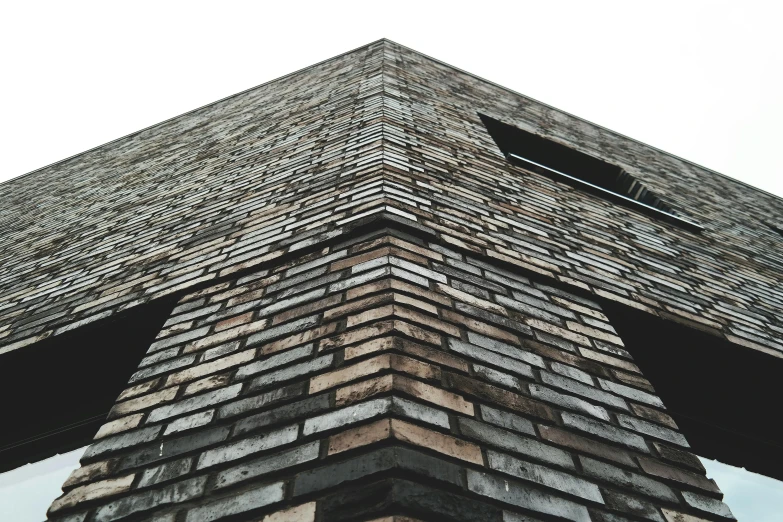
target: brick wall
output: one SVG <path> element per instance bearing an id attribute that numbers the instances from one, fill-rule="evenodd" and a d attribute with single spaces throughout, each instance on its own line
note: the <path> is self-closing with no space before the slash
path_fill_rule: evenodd
<path id="1" fill-rule="evenodd" d="M 228 521 L 489 521 L 698 522 L 731 519 L 720 492 L 688 449 L 688 444 L 595 301 L 551 286 L 530 271 L 395 228 L 381 228 L 393 222 L 381 219 L 360 233 L 309 246 L 306 254 L 283 257 L 182 297 L 82 460 L 49 512 L 52 522 L 104 522 L 130 520 L 165 522 Z"/>

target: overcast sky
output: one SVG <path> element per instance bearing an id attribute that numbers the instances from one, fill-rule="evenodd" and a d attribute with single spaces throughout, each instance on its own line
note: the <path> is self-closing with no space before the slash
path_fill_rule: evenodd
<path id="1" fill-rule="evenodd" d="M 580 2 L 539 1 L 407 2 L 402 0 L 349 2 L 196 2 L 77 2 L 3 2 L 0 8 L 0 34 L 2 122 L 0 181 L 10 179 L 184 112 L 383 37 L 391 39 L 561 109 L 776 194 L 783 195 L 783 155 L 781 151 L 783 112 L 783 3 L 774 1 Z"/>
<path id="2" fill-rule="evenodd" d="M 405 2 L 233 2 L 215 2 L 4 2 L 0 12 L 0 52 L 2 56 L 2 164 L 0 180 L 8 179 L 382 37 L 386 37 L 549 104 L 771 192 L 783 195 L 783 155 L 779 154 L 783 116 L 782 2 L 657 1 L 653 2 L 491 2 Z"/>

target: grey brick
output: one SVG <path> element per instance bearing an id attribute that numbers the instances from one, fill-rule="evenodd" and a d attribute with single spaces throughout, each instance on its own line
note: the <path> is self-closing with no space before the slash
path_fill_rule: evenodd
<path id="1" fill-rule="evenodd" d="M 602 388 L 632 400 L 640 402 L 661 408 L 664 408 L 662 401 L 655 395 L 627 386 L 603 379 L 599 379 L 599 383 Z"/>
<path id="2" fill-rule="evenodd" d="M 461 433 L 465 436 L 503 449 L 528 456 L 538 460 L 570 469 L 576 469 L 572 457 L 566 452 L 557 448 L 542 443 L 537 440 L 520 436 L 511 432 L 488 425 L 471 419 L 459 418 L 458 421 Z"/>
<path id="3" fill-rule="evenodd" d="M 387 413 L 391 408 L 392 399 L 387 397 L 373 400 L 353 405 L 305 420 L 303 433 L 305 436 L 336 428 L 345 426 L 381 415 Z"/>
<path id="4" fill-rule="evenodd" d="M 413 419 L 418 420 L 444 428 L 448 428 L 449 424 L 448 415 L 440 410 L 398 397 L 392 397 L 391 407 L 390 411 L 395 414 L 405 416 Z"/>
<path id="5" fill-rule="evenodd" d="M 284 494 L 284 482 L 279 482 L 274 484 L 257 487 L 192 509 L 187 512 L 186 522 L 209 522 L 255 509 L 283 500 Z"/>
<path id="6" fill-rule="evenodd" d="M 331 366 L 334 358 L 334 354 L 328 354 L 309 361 L 293 365 L 283 369 L 261 375 L 250 381 L 249 390 L 254 390 L 267 387 L 274 384 L 310 374 L 315 373 Z"/>
<path id="7" fill-rule="evenodd" d="M 409 271 L 396 267 L 391 267 L 389 270 L 390 275 L 396 278 L 402 279 L 412 284 L 421 286 L 425 288 L 429 288 L 429 280 L 425 277 L 420 276 Z"/>
<path id="8" fill-rule="evenodd" d="M 621 398 L 601 390 L 595 387 L 586 385 L 578 381 L 557 375 L 541 371 L 541 379 L 543 383 L 597 402 L 620 409 L 628 411 L 629 408 L 626 402 Z"/>
<path id="9" fill-rule="evenodd" d="M 237 422 L 235 426 L 235 435 L 241 434 L 251 430 L 275 424 L 281 422 L 287 422 L 293 419 L 311 415 L 326 410 L 330 408 L 329 397 L 328 393 L 320 395 L 250 416 Z"/>
<path id="10" fill-rule="evenodd" d="M 677 431 L 649 422 L 633 417 L 625 415 L 618 415 L 618 423 L 622 426 L 647 435 L 673 443 L 683 447 L 690 447 L 685 437 Z"/>
<path id="11" fill-rule="evenodd" d="M 482 404 L 480 408 L 482 419 L 497 426 L 522 433 L 536 436 L 535 429 L 532 422 L 516 414 L 499 410 Z"/>
<path id="12" fill-rule="evenodd" d="M 288 399 L 294 398 L 304 394 L 306 387 L 306 383 L 302 382 L 283 387 L 277 388 L 263 394 L 234 401 L 224 405 L 219 408 L 218 413 L 218 418 L 225 418 L 245 413 L 254 410 Z"/>
<path id="13" fill-rule="evenodd" d="M 142 475 L 137 487 L 140 488 L 154 485 L 166 481 L 178 478 L 190 472 L 192 465 L 192 459 L 186 458 L 179 460 L 169 462 L 156 467 L 145 470 Z"/>
<path id="14" fill-rule="evenodd" d="M 631 432 L 616 427 L 612 425 L 567 412 L 563 412 L 562 415 L 564 425 L 596 436 L 611 441 L 618 443 L 645 453 L 650 453 L 645 441 L 642 437 Z"/>
<path id="15" fill-rule="evenodd" d="M 288 308 L 292 308 L 304 303 L 315 300 L 326 294 L 326 288 L 321 288 L 286 299 L 274 299 L 273 303 L 260 309 L 258 312 L 258 317 L 263 317 Z"/>
<path id="16" fill-rule="evenodd" d="M 141 466 L 174 457 L 224 441 L 229 435 L 229 427 L 217 427 L 206 430 L 198 431 L 189 435 L 165 441 L 157 444 L 147 445 L 123 458 L 118 466 L 119 471 Z"/>
<path id="17" fill-rule="evenodd" d="M 546 367 L 541 357 L 528 351 L 521 347 L 515 346 L 469 331 L 468 334 L 468 341 L 473 344 L 477 345 L 488 350 L 520 360 L 534 366 L 541 368 Z"/>
<path id="18" fill-rule="evenodd" d="M 199 338 L 207 334 L 212 326 L 206 326 L 194 330 L 190 330 L 181 334 L 166 338 L 162 340 L 154 342 L 149 348 L 148 353 L 152 353 L 166 348 Z"/>
<path id="19" fill-rule="evenodd" d="M 116 436 L 103 439 L 90 445 L 84 453 L 83 458 L 90 459 L 97 456 L 131 447 L 151 441 L 156 439 L 161 429 L 161 426 L 155 426 L 124 433 Z"/>
<path id="20" fill-rule="evenodd" d="M 319 257 L 312 261 L 305 263 L 298 264 L 297 266 L 291 268 L 286 271 L 286 276 L 294 275 L 331 262 L 347 256 L 347 250 L 341 250 L 336 252 L 335 252 L 328 255 Z"/>
<path id="21" fill-rule="evenodd" d="M 504 317 L 466 303 L 456 302 L 454 307 L 459 311 L 478 318 L 486 322 L 494 324 L 528 335 L 532 335 L 532 329 L 528 326 L 518 321 Z"/>
<path id="22" fill-rule="evenodd" d="M 238 349 L 240 345 L 240 341 L 234 341 L 221 345 L 217 346 L 208 350 L 204 352 L 203 361 L 205 362 L 234 352 Z"/>
<path id="23" fill-rule="evenodd" d="M 279 325 L 274 327 L 270 327 L 263 330 L 250 336 L 246 343 L 246 347 L 248 347 L 265 342 L 274 338 L 283 336 L 303 330 L 315 325 L 318 323 L 318 316 L 314 315 Z"/>
<path id="24" fill-rule="evenodd" d="M 605 409 L 573 396 L 561 394 L 549 388 L 536 384 L 531 384 L 529 387 L 530 395 L 538 399 L 556 404 L 563 407 L 581 412 L 606 421 L 610 421 L 610 417 Z"/>
<path id="25" fill-rule="evenodd" d="M 651 479 L 645 476 L 619 468 L 609 464 L 585 457 L 579 456 L 583 471 L 587 475 L 610 483 L 616 486 L 629 489 L 641 494 L 670 502 L 678 503 L 678 500 L 675 494 L 669 487 L 662 483 Z"/>
<path id="26" fill-rule="evenodd" d="M 200 427 L 210 423 L 214 415 L 214 410 L 208 410 L 177 419 L 171 423 L 167 425 L 165 430 L 164 435 L 168 435 Z"/>
<path id="27" fill-rule="evenodd" d="M 698 510 L 727 518 L 736 520 L 736 518 L 726 504 L 718 500 L 698 494 L 686 491 L 683 491 L 682 494 L 685 501 L 688 505 Z"/>
<path id="28" fill-rule="evenodd" d="M 597 485 L 566 473 L 543 466 L 521 460 L 512 456 L 488 450 L 487 454 L 489 467 L 496 470 L 570 494 L 598 503 L 605 503 Z"/>
<path id="29" fill-rule="evenodd" d="M 241 389 L 242 383 L 215 390 L 186 399 L 180 400 L 176 402 L 157 408 L 150 413 L 147 421 L 148 423 L 157 422 L 175 416 L 220 403 L 233 398 L 237 396 Z"/>
<path id="30" fill-rule="evenodd" d="M 397 469 L 439 481 L 459 486 L 463 485 L 460 466 L 438 458 L 406 448 L 398 447 L 387 447 L 362 455 L 350 459 L 346 461 L 303 472 L 296 478 L 294 488 L 294 496 L 300 496 L 361 479 L 370 480 L 371 475 Z"/>
<path id="31" fill-rule="evenodd" d="M 390 267 L 385 267 L 368 272 L 365 272 L 355 276 L 333 283 L 329 287 L 329 293 L 336 293 L 352 287 L 360 285 L 365 283 L 391 274 L 391 270 Z"/>
<path id="32" fill-rule="evenodd" d="M 554 361 L 550 363 L 550 369 L 556 373 L 561 375 L 581 382 L 587 385 L 596 386 L 590 374 L 581 370 L 577 369 L 571 366 Z"/>
<path id="33" fill-rule="evenodd" d="M 143 493 L 133 495 L 119 499 L 98 508 L 93 518 L 94 522 L 112 522 L 139 512 L 148 510 L 169 504 L 185 502 L 199 497 L 203 494 L 207 477 L 198 477 L 190 479 L 161 488 L 153 489 Z"/>
<path id="34" fill-rule="evenodd" d="M 522 391 L 523 387 L 518 378 L 484 366 L 473 364 L 473 370 L 475 375 L 486 380 L 500 385 L 506 387 L 520 391 Z"/>
<path id="35" fill-rule="evenodd" d="M 508 504 L 514 505 L 537 512 L 563 518 L 575 522 L 592 522 L 586 507 L 566 499 L 558 498 L 548 492 L 544 492 L 513 481 L 509 481 L 497 476 L 468 469 L 467 474 L 468 489 L 473 492 Z"/>
<path id="36" fill-rule="evenodd" d="M 216 488 L 221 488 L 262 475 L 291 467 L 317 459 L 321 442 L 315 441 L 279 453 L 259 458 L 219 472 L 216 479 Z"/>
<path id="37" fill-rule="evenodd" d="M 615 491 L 609 490 L 604 490 L 603 493 L 607 506 L 613 509 L 639 517 L 652 522 L 666 522 L 661 515 L 658 507 L 653 503 Z"/>
<path id="38" fill-rule="evenodd" d="M 492 364 L 529 378 L 533 378 L 532 366 L 515 359 L 510 358 L 469 343 L 453 338 L 449 338 L 448 343 L 451 350 L 482 362 Z"/>
<path id="39" fill-rule="evenodd" d="M 258 360 L 246 365 L 239 367 L 236 373 L 236 378 L 240 379 L 253 374 L 269 370 L 312 355 L 313 353 L 313 344 L 311 343 L 301 347 L 292 349 Z"/>
<path id="40" fill-rule="evenodd" d="M 134 373 L 128 382 L 132 383 L 180 368 L 190 365 L 195 361 L 197 355 L 190 355 L 171 360 L 165 362 L 157 365 L 144 368 Z"/>
<path id="41" fill-rule="evenodd" d="M 228 445 L 220 446 L 204 452 L 199 458 L 197 468 L 201 469 L 218 464 L 241 458 L 248 455 L 280 446 L 295 441 L 298 435 L 298 425 L 290 426 L 237 441 Z"/>

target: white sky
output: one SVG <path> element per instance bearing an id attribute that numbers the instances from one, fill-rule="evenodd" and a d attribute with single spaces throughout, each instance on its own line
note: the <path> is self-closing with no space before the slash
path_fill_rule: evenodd
<path id="1" fill-rule="evenodd" d="M 562 109 L 771 192 L 783 195 L 783 156 L 778 152 L 783 134 L 783 52 L 783 3 L 743 1 L 614 2 L 600 1 L 429 2 L 396 0 L 384 2 L 243 2 L 226 0 L 217 2 L 4 2 L 0 8 L 0 30 L 2 123 L 0 180 L 8 179 L 382 37 L 386 37 Z"/>
<path id="2" fill-rule="evenodd" d="M 447 2 L 402 1 L 322 2 L 174 2 L 14 2 L 7 0 L 0 5 L 1 182 L 382 37 L 391 39 L 561 109 L 779 195 L 783 195 L 783 155 L 781 149 L 783 113 L 783 2 L 662 1 L 642 2 L 575 1 Z M 725 473 L 717 480 L 725 489 L 734 487 Z"/>

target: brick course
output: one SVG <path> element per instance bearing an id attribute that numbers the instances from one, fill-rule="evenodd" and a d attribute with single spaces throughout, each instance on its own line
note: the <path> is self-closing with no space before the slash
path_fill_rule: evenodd
<path id="1" fill-rule="evenodd" d="M 268 261 L 263 267 L 183 296 L 103 428 L 49 511 L 50 521 L 108 522 L 118 520 L 192 521 L 227 520 L 300 521 L 375 520 L 540 521 L 560 519 L 579 521 L 719 521 L 731 516 L 716 485 L 706 477 L 655 392 L 639 373 L 595 301 L 548 285 L 534 273 L 473 256 L 472 250 L 449 246 L 428 235 L 412 235 L 384 219 L 356 238 L 333 238 L 315 245 L 314 254 Z M 172 332 L 172 324 L 189 325 Z M 243 317 L 229 326 L 228 317 Z"/>

